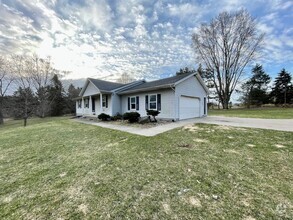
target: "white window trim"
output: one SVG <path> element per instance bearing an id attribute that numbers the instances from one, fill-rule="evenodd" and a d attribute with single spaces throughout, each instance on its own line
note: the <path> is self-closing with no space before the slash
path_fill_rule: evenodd
<path id="1" fill-rule="evenodd" d="M 137 106 L 135 105 L 137 105 L 136 100 L 136 96 L 131 96 L 130 99 L 130 110 L 136 110 L 136 108 Z M 132 109 L 132 104 L 131 99 L 134 98 L 135 102 L 134 100 L 134 105 L 135 107 L 133 108 Z"/>
<path id="2" fill-rule="evenodd" d="M 107 98 L 105 94 L 103 95 L 102 96 L 102 107 L 105 108 L 106 108 L 107 104 Z"/>
<path id="3" fill-rule="evenodd" d="M 82 100 L 78 100 L 77 103 L 77 105 L 79 109 L 82 108 Z"/>
<path id="4" fill-rule="evenodd" d="M 84 101 L 84 108 L 89 108 L 89 98 L 85 98 Z"/>
<path id="5" fill-rule="evenodd" d="M 151 94 L 150 93 L 149 98 L 148 102 L 149 101 L 148 105 L 150 105 L 148 106 L 149 108 L 147 109 L 152 110 L 157 110 L 158 105 L 157 101 L 158 103 L 157 94 Z M 153 100 L 152 103 L 156 103 L 156 108 L 152 108 L 150 107 L 151 102 L 150 99 L 151 101 L 151 96 L 155 96 L 156 97 L 156 101 L 154 102 Z"/>

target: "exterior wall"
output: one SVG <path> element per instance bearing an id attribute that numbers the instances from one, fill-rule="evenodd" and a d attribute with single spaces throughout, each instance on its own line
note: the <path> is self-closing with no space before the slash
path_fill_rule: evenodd
<path id="1" fill-rule="evenodd" d="M 76 115 L 79 116 L 83 114 L 83 104 L 82 102 L 81 108 L 78 108 L 78 101 L 76 101 Z"/>
<path id="2" fill-rule="evenodd" d="M 83 94 L 83 97 L 88 96 L 94 95 L 100 93 L 99 89 L 98 89 L 90 82 L 89 82 L 86 89 Z"/>
<path id="3" fill-rule="evenodd" d="M 98 93 L 98 95 L 86 97 L 83 98 L 89 98 L 89 107 L 87 108 L 85 108 L 84 101 L 82 103 L 82 109 L 76 108 L 77 115 L 90 116 L 97 116 L 102 113 L 109 114 L 111 117 L 112 115 L 112 111 L 111 100 L 112 102 L 111 94 L 108 94 L 108 108 L 104 107 L 100 107 L 102 106 L 101 98 L 100 100 L 100 96 Z M 92 108 L 92 98 L 95 98 L 95 110 L 93 113 Z"/>
<path id="4" fill-rule="evenodd" d="M 207 97 L 207 93 L 199 82 L 196 77 L 190 77 L 177 85 L 175 89 L 175 105 L 176 113 L 175 113 L 177 121 L 179 118 L 179 113 L 180 109 L 179 108 L 179 102 L 180 96 L 185 95 L 185 96 L 198 97 L 200 100 L 200 115 L 201 117 L 205 116 L 204 113 L 204 97 L 208 98 Z M 206 108 L 207 110 L 207 105 Z"/>
<path id="5" fill-rule="evenodd" d="M 87 85 L 87 87 L 83 93 L 82 104 L 81 108 L 78 108 L 78 102 L 76 102 L 76 115 L 91 116 L 96 116 L 102 113 L 109 114 L 111 117 L 112 115 L 112 99 L 111 94 L 108 94 L 108 108 L 102 107 L 102 103 L 100 97 L 100 90 L 94 86 L 90 81 Z M 85 98 L 89 98 L 89 107 L 87 108 L 85 108 L 85 104 L 84 99 L 87 99 Z M 92 98 L 95 98 L 95 110 L 93 113 L 92 106 Z"/>
<path id="6" fill-rule="evenodd" d="M 121 97 L 118 95 L 114 93 L 113 95 L 112 93 L 111 100 L 112 112 L 112 116 L 116 115 L 118 113 L 122 114 L 121 113 Z"/>
<path id="7" fill-rule="evenodd" d="M 157 94 L 161 94 L 161 108 L 160 113 L 157 118 L 175 119 L 175 113 L 174 96 L 175 92 L 171 89 L 166 89 L 164 90 L 159 90 L 132 94 L 126 95 L 121 96 L 121 113 L 124 114 L 125 112 L 134 111 L 138 112 L 142 117 L 146 116 L 145 100 L 145 96 L 148 95 Z M 128 110 L 128 97 L 132 97 L 133 96 L 139 96 L 139 110 Z"/>

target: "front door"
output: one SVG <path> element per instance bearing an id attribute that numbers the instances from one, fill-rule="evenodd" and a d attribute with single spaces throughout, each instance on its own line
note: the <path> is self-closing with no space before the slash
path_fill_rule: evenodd
<path id="1" fill-rule="evenodd" d="M 92 97 L 92 112 L 95 112 L 95 99 L 96 98 Z"/>

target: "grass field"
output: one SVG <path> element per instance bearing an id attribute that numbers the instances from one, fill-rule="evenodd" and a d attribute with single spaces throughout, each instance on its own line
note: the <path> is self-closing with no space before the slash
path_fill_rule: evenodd
<path id="1" fill-rule="evenodd" d="M 274 107 L 276 108 L 257 108 L 245 109 L 241 109 L 215 110 L 210 110 L 209 109 L 208 114 L 212 116 L 222 116 L 233 117 L 252 118 L 256 118 L 277 119 L 293 119 L 293 108 L 280 108 Z"/>
<path id="2" fill-rule="evenodd" d="M 8 121 L 5 126 L 0 127 L 0 219 L 198 219 L 293 219 L 293 133 L 267 130 L 236 128 L 222 126 L 202 125 L 188 126 L 170 131 L 154 137 L 143 137 L 121 132 L 78 123 L 65 118 L 56 118 L 43 120 L 35 119 L 25 128 L 20 126 L 21 121 Z"/>

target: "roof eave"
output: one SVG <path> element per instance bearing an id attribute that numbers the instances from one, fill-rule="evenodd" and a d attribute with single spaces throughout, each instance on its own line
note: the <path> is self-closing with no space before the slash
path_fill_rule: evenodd
<path id="1" fill-rule="evenodd" d="M 147 91 L 151 91 L 159 89 L 164 89 L 171 88 L 175 85 L 173 84 L 164 84 L 166 85 L 154 86 L 156 87 L 143 88 L 134 90 L 130 90 L 118 93 L 119 95 L 130 94 L 134 93 Z"/>

